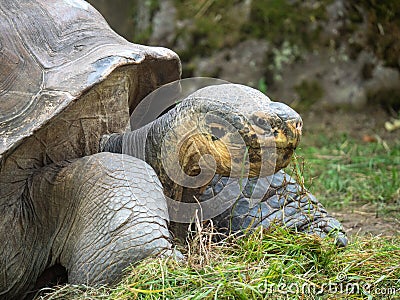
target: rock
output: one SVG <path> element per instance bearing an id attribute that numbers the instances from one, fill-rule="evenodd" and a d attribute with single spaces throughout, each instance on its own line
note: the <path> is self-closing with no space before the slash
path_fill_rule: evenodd
<path id="1" fill-rule="evenodd" d="M 312 91 L 305 91 L 305 96 L 301 94 L 300 88 L 306 85 L 317 84 L 322 92 L 319 98 L 314 101 L 326 106 L 334 106 L 349 105 L 355 107 L 362 107 L 367 105 L 369 97 L 381 94 L 383 90 L 390 91 L 399 89 L 400 85 L 400 78 L 398 70 L 393 68 L 383 67 L 381 62 L 371 53 L 366 51 L 362 51 L 355 60 L 350 59 L 346 54 L 335 51 L 322 51 L 320 52 L 305 54 L 300 62 L 290 65 L 285 65 L 282 69 L 282 75 L 283 80 L 275 82 L 273 89 L 270 93 L 273 98 L 282 100 L 294 104 L 310 100 L 306 97 L 313 97 Z M 372 70 L 368 78 L 362 75 L 366 67 L 370 67 Z M 384 103 L 386 99 L 379 99 L 375 102 Z"/>
<path id="2" fill-rule="evenodd" d="M 249 39 L 242 42 L 231 49 L 226 49 L 215 54 L 208 58 L 197 58 L 194 63 L 196 66 L 194 72 L 194 76 L 203 76 L 218 77 L 224 80 L 237 83 L 241 83 L 252 86 L 257 86 L 258 81 L 263 77 L 265 72 L 266 56 L 269 49 L 269 42 L 262 40 Z"/>
<path id="3" fill-rule="evenodd" d="M 152 26 L 152 33 L 150 39 L 150 43 L 155 44 L 164 45 L 168 45 L 172 44 L 175 38 L 176 34 L 176 17 L 177 11 L 172 0 L 164 0 L 160 2 L 160 8 L 155 14 L 152 20 L 153 25 Z"/>
<path id="4" fill-rule="evenodd" d="M 372 77 L 366 82 L 365 86 L 369 95 L 376 95 L 382 90 L 388 90 L 395 89 L 400 87 L 400 75 L 398 69 L 383 66 L 381 62 L 372 70 Z"/>

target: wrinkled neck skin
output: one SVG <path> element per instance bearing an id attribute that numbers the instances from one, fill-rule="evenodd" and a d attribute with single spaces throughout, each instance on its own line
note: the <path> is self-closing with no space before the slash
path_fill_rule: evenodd
<path id="1" fill-rule="evenodd" d="M 161 159 L 162 143 L 165 137 L 171 130 L 172 125 L 179 121 L 179 117 L 181 117 L 181 110 L 176 107 L 152 122 L 136 130 L 120 134 L 112 134 L 103 139 L 100 146 L 102 151 L 121 153 L 136 157 L 147 162 L 156 172 L 163 185 L 165 194 L 170 198 L 180 200 L 181 198 L 183 188 L 172 181 L 166 173 Z"/>
<path id="2" fill-rule="evenodd" d="M 147 162 L 154 169 L 163 185 L 165 195 L 173 199 L 180 200 L 182 193 L 182 187 L 174 182 L 167 174 L 164 168 L 161 154 L 162 150 L 162 142 L 170 130 L 170 126 L 178 121 L 178 111 L 174 108 L 166 114 L 143 127 L 131 132 L 124 133 L 122 139 L 122 153 L 134 156 Z"/>

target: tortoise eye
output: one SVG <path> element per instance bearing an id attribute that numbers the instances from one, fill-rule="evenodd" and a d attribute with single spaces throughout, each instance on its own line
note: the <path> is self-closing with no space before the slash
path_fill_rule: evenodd
<path id="1" fill-rule="evenodd" d="M 214 126 L 210 128 L 211 130 L 212 135 L 212 139 L 213 141 L 223 137 L 226 133 L 226 130 L 222 127 L 214 127 Z"/>
<path id="2" fill-rule="evenodd" d="M 258 117 L 256 119 L 256 125 L 261 126 L 259 127 L 264 127 L 266 124 L 267 123 L 265 119 Z"/>

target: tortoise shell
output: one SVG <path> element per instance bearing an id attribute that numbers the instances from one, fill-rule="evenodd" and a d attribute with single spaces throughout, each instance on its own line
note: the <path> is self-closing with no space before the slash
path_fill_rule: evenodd
<path id="1" fill-rule="evenodd" d="M 126 124 L 126 109 L 132 110 L 144 96 L 162 84 L 179 79 L 181 70 L 178 56 L 168 48 L 150 47 L 130 43 L 113 31 L 101 15 L 85 1 L 77 0 L 56 1 L 34 0 L 30 1 L 16 0 L 1 0 L 0 6 L 0 162 L 6 158 L 15 148 L 48 124 L 53 123 L 54 119 L 83 99 L 97 86 L 96 92 L 86 99 L 88 107 L 93 106 L 93 112 L 91 116 L 79 108 L 69 113 L 69 118 L 84 121 L 95 117 L 101 113 L 101 108 L 96 107 L 102 102 L 104 112 L 97 122 L 98 130 L 90 129 L 96 138 L 107 132 L 121 131 Z M 69 158 L 94 153 L 94 148 L 87 151 L 76 151 L 62 158 Z M 122 118 L 118 109 L 123 109 L 124 119 L 121 123 L 110 119 Z M 71 148 L 88 147 L 87 143 L 83 145 L 72 143 Z M 41 136 L 46 143 L 55 136 Z M 60 133 L 68 134 L 68 130 L 61 126 Z M 85 135 L 84 126 L 79 131 L 81 135 Z M 120 105 L 112 104 L 119 101 Z"/>

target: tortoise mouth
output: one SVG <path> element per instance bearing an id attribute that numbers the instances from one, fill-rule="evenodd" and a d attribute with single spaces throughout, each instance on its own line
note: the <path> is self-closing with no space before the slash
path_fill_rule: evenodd
<path id="1" fill-rule="evenodd" d="M 248 177 L 268 176 L 273 174 L 286 167 L 290 162 L 293 154 L 299 143 L 300 136 L 296 134 L 294 138 L 277 141 L 275 137 L 269 137 L 261 141 L 257 138 L 247 139 L 246 144 L 239 144 L 231 143 L 228 148 L 223 142 L 210 140 L 205 141 L 203 151 L 199 151 L 200 147 L 197 148 L 198 153 L 196 161 L 204 154 L 211 154 L 216 161 L 216 166 L 215 173 L 223 176 L 242 177 L 247 174 Z M 196 166 L 196 175 L 200 168 Z M 186 155 L 190 154 L 186 151 Z M 193 162 L 195 160 L 189 160 Z"/>
<path id="2" fill-rule="evenodd" d="M 247 136 L 246 144 L 250 145 L 249 150 L 250 165 L 249 172 L 249 177 L 268 176 L 273 174 L 286 167 L 290 162 L 293 154 L 300 142 L 302 122 L 297 119 L 281 123 L 279 127 L 263 129 L 256 126 L 254 127 L 254 132 L 250 132 Z"/>
<path id="3" fill-rule="evenodd" d="M 246 176 L 250 177 L 267 176 L 272 175 L 289 164 L 295 148 L 291 146 L 280 148 L 270 147 L 250 147 L 244 156 L 235 155 L 235 154 L 224 149 L 213 149 L 212 154 L 209 148 L 207 152 L 193 151 L 194 152 L 187 151 L 185 156 L 190 158 L 186 159 L 186 164 L 182 162 L 181 166 L 186 166 L 185 171 L 188 175 L 195 176 L 199 174 L 202 168 L 213 170 L 214 169 L 216 174 L 224 176 L 241 177 Z M 214 158 L 215 164 L 209 164 L 207 160 L 203 160 L 200 167 L 200 161 L 204 154 L 210 154 Z"/>
<path id="4" fill-rule="evenodd" d="M 297 147 L 291 144 L 286 147 L 260 147 L 251 149 L 249 152 L 253 152 L 253 155 L 250 154 L 250 160 L 249 177 L 269 176 L 288 166 L 291 160 L 293 154 L 296 148 Z"/>

